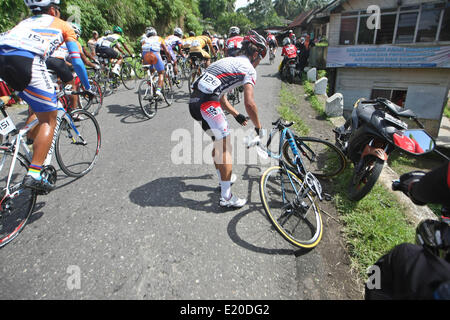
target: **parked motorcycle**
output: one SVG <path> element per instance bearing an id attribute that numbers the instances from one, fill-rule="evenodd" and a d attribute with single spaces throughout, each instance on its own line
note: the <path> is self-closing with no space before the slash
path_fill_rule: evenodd
<path id="1" fill-rule="evenodd" d="M 290 83 L 294 83 L 295 79 L 299 74 L 297 67 L 297 57 L 293 58 L 291 58 L 286 60 L 281 71 L 281 78 L 282 80 L 286 80 Z"/>
<path id="2" fill-rule="evenodd" d="M 349 199 L 357 202 L 369 193 L 378 179 L 384 165 L 392 151 L 398 148 L 413 156 L 422 155 L 433 151 L 435 143 L 432 137 L 423 129 L 423 125 L 412 110 L 403 108 L 384 98 L 378 98 L 374 100 L 366 100 L 362 98 L 356 102 L 351 116 L 347 121 L 345 125 L 334 129 L 336 137 L 336 144 L 354 165 L 354 170 L 348 188 Z M 406 118 L 414 120 L 421 129 L 408 130 L 408 125 L 399 118 Z"/>

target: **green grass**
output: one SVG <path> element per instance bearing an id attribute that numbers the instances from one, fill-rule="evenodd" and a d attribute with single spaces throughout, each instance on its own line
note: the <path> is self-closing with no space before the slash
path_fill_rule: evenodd
<path id="1" fill-rule="evenodd" d="M 344 224 L 343 233 L 350 256 L 352 268 L 358 272 L 359 277 L 363 282 L 367 278 L 366 271 L 368 267 L 372 265 L 383 255 L 395 246 L 405 242 L 414 243 L 415 235 L 415 226 L 411 225 L 404 214 L 404 209 L 397 201 L 392 194 L 381 185 L 377 183 L 368 195 L 358 202 L 353 202 L 347 198 L 348 182 L 352 174 L 352 169 L 346 169 L 346 171 L 334 180 L 337 193 L 335 197 L 336 206 Z"/>
<path id="2" fill-rule="evenodd" d="M 312 108 L 322 117 L 326 119 L 328 117 L 327 116 L 325 112 L 325 106 L 319 100 L 315 94 L 313 85 L 308 81 L 306 80 L 302 80 L 302 84 L 304 88 L 305 92 L 308 96 L 307 99 L 310 103 Z"/>
<path id="3" fill-rule="evenodd" d="M 300 103 L 297 98 L 288 88 L 286 84 L 282 83 L 282 87 L 280 93 L 280 106 L 278 107 L 278 111 L 280 115 L 283 119 L 287 121 L 292 121 L 296 123 L 292 126 L 294 130 L 297 134 L 305 136 L 309 134 L 309 129 L 306 125 L 297 114 L 293 111 L 292 106 L 296 106 Z"/>
<path id="4" fill-rule="evenodd" d="M 449 118 L 450 118 L 450 107 L 448 103 L 448 101 L 446 105 L 444 108 L 444 115 Z"/>

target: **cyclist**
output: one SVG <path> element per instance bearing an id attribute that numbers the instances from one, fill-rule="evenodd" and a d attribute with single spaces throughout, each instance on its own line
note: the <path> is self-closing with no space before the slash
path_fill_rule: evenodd
<path id="1" fill-rule="evenodd" d="M 289 36 L 288 36 L 292 44 L 295 44 L 297 39 L 296 40 L 296 36 L 293 32 L 293 30 L 289 30 Z"/>
<path id="2" fill-rule="evenodd" d="M 273 55 L 275 55 L 277 50 L 278 44 L 278 43 L 275 36 L 269 31 L 268 33 L 267 40 L 268 45 Z"/>
<path id="3" fill-rule="evenodd" d="M 170 35 L 166 37 L 164 41 L 167 48 L 171 56 L 173 62 L 174 68 L 175 78 L 178 83 L 179 83 L 178 76 L 178 64 L 175 52 L 182 56 L 184 56 L 182 49 L 183 43 L 181 36 L 182 37 L 183 36 L 183 32 L 181 28 L 177 27 L 174 31 L 173 35 Z"/>
<path id="4" fill-rule="evenodd" d="M 209 31 L 205 30 L 206 31 L 203 31 L 202 35 L 195 37 L 192 41 L 190 45 L 190 50 L 189 54 L 191 58 L 194 57 L 201 58 L 199 59 L 205 60 L 207 68 L 210 64 L 211 55 L 215 56 L 216 54 L 212 44 Z M 210 53 L 207 52 L 203 49 L 205 49 L 208 48 Z"/>
<path id="5" fill-rule="evenodd" d="M 443 210 L 444 215 L 440 221 L 432 220 L 426 220 L 420 223 L 416 230 L 417 245 L 407 243 L 397 246 L 375 263 L 380 269 L 381 282 L 379 288 L 370 288 L 366 282 L 365 297 L 367 299 L 450 299 L 450 213 L 448 209 L 450 205 L 450 162 L 449 162 L 427 173 L 419 171 L 410 172 L 400 176 L 400 188 L 416 205 L 424 205 L 430 203 L 441 204 L 447 210 Z"/>
<path id="6" fill-rule="evenodd" d="M 231 56 L 231 57 L 239 55 L 242 47 L 242 42 L 244 38 L 245 37 L 239 36 L 240 30 L 237 26 L 231 26 L 229 30 L 229 37 L 226 42 L 224 50 L 225 50 L 225 56 L 227 57 Z"/>
<path id="7" fill-rule="evenodd" d="M 110 32 L 105 32 L 105 37 L 100 38 L 97 45 L 97 52 L 104 55 L 109 59 L 117 59 L 116 63 L 112 70 L 116 75 L 120 75 L 120 68 L 123 61 L 123 56 L 121 55 L 126 55 L 121 46 L 123 46 L 129 54 L 130 56 L 135 57 L 131 51 L 127 46 L 123 37 L 123 32 L 122 28 L 118 26 L 114 26 L 112 35 L 108 33 Z M 115 51 L 116 48 L 119 52 Z"/>
<path id="8" fill-rule="evenodd" d="M 195 32 L 191 31 L 190 31 L 187 38 L 183 39 L 183 51 L 189 53 L 189 51 L 191 44 L 195 37 Z"/>
<path id="9" fill-rule="evenodd" d="M 169 52 L 165 44 L 163 39 L 157 35 L 156 29 L 152 27 L 148 27 L 147 29 L 146 37 L 142 44 L 142 53 L 144 64 L 152 66 L 152 69 L 155 68 L 158 74 L 158 80 L 156 93 L 160 98 L 162 95 L 162 90 L 164 78 L 165 68 L 164 62 L 161 56 L 161 51 L 165 53 L 166 57 L 173 62 L 172 57 Z"/>
<path id="10" fill-rule="evenodd" d="M 239 86 L 244 86 L 244 100 L 246 110 L 258 134 L 262 132 L 256 104 L 254 98 L 254 88 L 257 76 L 255 68 L 265 56 L 267 51 L 267 45 L 265 39 L 252 29 L 242 43 L 242 55 L 237 57 L 228 57 L 217 61 L 209 66 L 201 77 L 194 82 L 189 104 L 190 113 L 193 118 L 201 123 L 203 130 L 209 134 L 214 142 L 214 146 L 212 154 L 220 182 L 221 188 L 220 206 L 238 208 L 246 205 L 246 199 L 241 199 L 231 193 L 231 182 L 232 172 L 230 134 L 228 123 L 223 110 L 224 109 L 234 116 L 237 122 L 244 126 L 248 123 L 247 118 L 236 110 L 227 100 L 226 93 Z"/>
<path id="11" fill-rule="evenodd" d="M 216 53 L 218 53 L 220 48 L 219 47 L 219 39 L 217 34 L 214 34 L 211 38 L 212 46 L 213 46 Z"/>
<path id="12" fill-rule="evenodd" d="M 49 56 L 61 45 L 65 42 L 75 70 L 87 90 L 91 89 L 88 81 L 88 77 L 80 56 L 80 52 L 76 39 L 76 35 L 71 25 L 60 19 L 60 0 L 42 0 L 38 2 L 31 0 L 23 0 L 34 16 L 24 20 L 12 29 L 0 35 L 0 77 L 7 81 L 15 90 L 20 91 L 19 96 L 31 106 L 29 117 L 35 113 L 39 121 L 33 143 L 33 155 L 29 170 L 23 180 L 23 186 L 45 192 L 52 191 L 56 186 L 41 177 L 41 170 L 51 145 L 56 124 L 57 104 L 55 90 L 45 63 Z M 93 91 L 89 91 L 90 96 L 94 95 Z"/>

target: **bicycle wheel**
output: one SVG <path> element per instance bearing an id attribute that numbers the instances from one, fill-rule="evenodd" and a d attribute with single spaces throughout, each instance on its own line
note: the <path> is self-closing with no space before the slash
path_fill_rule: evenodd
<path id="1" fill-rule="evenodd" d="M 302 160 L 305 166 L 306 171 L 313 173 L 316 177 L 329 178 L 340 174 L 345 168 L 346 163 L 344 154 L 333 144 L 325 140 L 311 137 L 304 137 L 294 136 L 295 140 L 298 148 L 299 148 Z M 296 171 L 296 167 L 294 163 L 294 156 L 287 140 L 283 143 L 282 150 L 283 156 L 286 163 L 291 170 Z"/>
<path id="2" fill-rule="evenodd" d="M 0 184 L 1 188 L 0 195 L 0 248 L 15 239 L 25 226 L 35 207 L 37 195 L 36 191 L 26 188 L 22 188 L 22 180 L 28 170 L 29 162 L 19 152 L 11 178 L 9 187 L 10 195 L 6 197 L 6 185 L 10 167 L 13 157 L 13 153 L 7 150 L 0 149 Z"/>
<path id="3" fill-rule="evenodd" d="M 77 109 L 70 113 L 71 122 L 64 117 L 61 123 L 56 143 L 56 159 L 62 171 L 67 175 L 73 177 L 81 177 L 88 173 L 93 167 L 98 158 L 99 151 L 101 146 L 101 137 L 100 128 L 94 116 L 90 113 L 82 109 Z"/>
<path id="4" fill-rule="evenodd" d="M 173 82 L 171 78 L 166 76 L 164 79 L 164 86 L 162 91 L 163 93 L 164 99 L 168 106 L 172 105 L 172 104 L 174 100 L 174 95 Z"/>
<path id="5" fill-rule="evenodd" d="M 120 72 L 121 80 L 123 84 L 126 89 L 131 90 L 135 88 L 137 80 L 136 73 L 133 66 L 129 63 L 128 62 L 124 62 L 123 64 Z"/>
<path id="6" fill-rule="evenodd" d="M 91 99 L 87 96 L 85 95 L 80 95 L 80 104 L 81 108 L 87 111 L 89 111 L 94 115 L 98 115 L 103 103 L 103 95 L 102 90 L 99 84 L 94 80 L 90 79 L 89 82 L 91 86 L 91 89 L 98 95 Z"/>
<path id="7" fill-rule="evenodd" d="M 151 119 L 155 116 L 157 112 L 157 108 L 156 99 L 154 96 L 154 89 L 150 80 L 144 80 L 139 84 L 138 91 L 138 96 L 140 105 L 144 115 Z"/>
<path id="8" fill-rule="evenodd" d="M 275 166 L 266 170 L 263 174 L 260 181 L 260 196 L 266 213 L 276 230 L 289 242 L 293 245 L 302 248 L 313 248 L 320 242 L 323 229 L 320 211 L 315 202 L 310 192 L 303 190 L 302 185 L 302 181 L 292 172 L 284 169 L 279 166 Z"/>

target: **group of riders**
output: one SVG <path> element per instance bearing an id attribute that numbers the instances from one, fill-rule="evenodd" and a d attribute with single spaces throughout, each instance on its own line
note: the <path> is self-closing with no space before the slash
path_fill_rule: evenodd
<path id="1" fill-rule="evenodd" d="M 91 89 L 85 65 L 99 69 L 98 56 L 116 60 L 112 72 L 119 74 L 125 52 L 134 57 L 123 36 L 123 31 L 118 25 L 100 37 L 96 31 L 86 45 L 80 44 L 81 26 L 61 20 L 60 0 L 23 0 L 34 15 L 26 19 L 10 30 L 0 35 L 0 77 L 8 83 L 30 107 L 27 122 L 31 122 L 36 117 L 40 122 L 27 138 L 33 140 L 33 155 L 29 170 L 23 180 L 23 187 L 49 192 L 56 186 L 41 176 L 42 166 L 50 148 L 56 123 L 57 107 L 57 97 L 49 70 L 53 70 L 63 82 L 75 85 L 72 70 L 76 73 L 86 94 L 93 97 L 97 94 Z M 231 26 L 228 37 L 213 36 L 206 30 L 198 37 L 192 32 L 184 38 L 182 28 L 175 28 L 173 34 L 164 38 L 159 35 L 154 27 L 148 27 L 141 38 L 142 54 L 143 63 L 158 73 L 157 95 L 161 93 L 164 74 L 164 59 L 173 62 L 175 75 L 179 74 L 176 56 L 180 55 L 193 59 L 203 59 L 206 67 L 204 73 L 193 82 L 189 103 L 189 111 L 192 118 L 199 122 L 214 143 L 212 154 L 220 185 L 220 207 L 242 208 L 248 200 L 239 197 L 231 192 L 231 186 L 236 180 L 236 175 L 232 174 L 232 165 L 230 128 L 224 111 L 233 116 L 240 125 L 245 126 L 251 121 L 257 135 L 264 135 L 254 95 L 254 89 L 257 79 L 256 68 L 269 50 L 275 55 L 278 45 L 276 38 L 270 33 L 265 37 L 252 30 L 242 37 L 238 27 Z M 304 37 L 297 40 L 291 31 L 283 41 L 282 55 L 289 59 L 305 45 Z M 239 113 L 227 99 L 227 93 L 238 87 L 243 88 L 245 110 L 248 116 Z M 426 175 L 415 175 L 408 177 L 404 193 L 411 194 L 413 185 L 420 185 L 420 181 L 425 181 Z M 442 169 L 449 181 L 443 179 L 442 186 L 446 196 L 449 194 L 450 182 L 449 166 Z M 212 64 L 210 60 L 218 54 L 225 56 Z M 385 266 L 390 266 L 388 258 L 393 260 L 390 255 L 384 260 Z M 401 275 L 395 274 L 399 280 Z M 74 98 L 73 105 L 77 103 Z"/>

